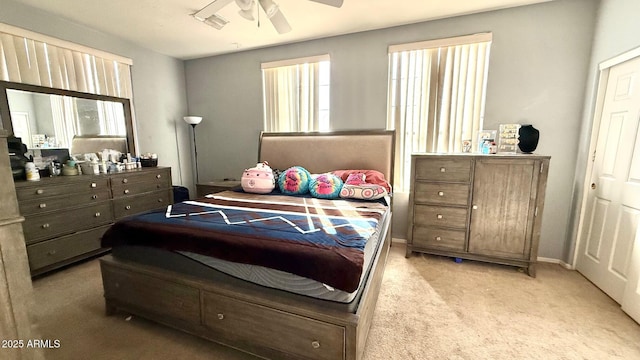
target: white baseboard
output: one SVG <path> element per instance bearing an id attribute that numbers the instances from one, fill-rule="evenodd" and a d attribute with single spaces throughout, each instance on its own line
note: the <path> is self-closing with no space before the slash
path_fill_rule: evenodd
<path id="1" fill-rule="evenodd" d="M 563 261 L 559 259 L 548 258 L 544 257 L 538 257 L 536 261 L 541 262 L 557 264 L 569 270 L 575 270 L 574 266 Z"/>
<path id="2" fill-rule="evenodd" d="M 397 238 L 393 238 L 392 236 L 392 243 L 397 243 L 406 244 L 407 242 L 407 240 L 405 239 Z"/>

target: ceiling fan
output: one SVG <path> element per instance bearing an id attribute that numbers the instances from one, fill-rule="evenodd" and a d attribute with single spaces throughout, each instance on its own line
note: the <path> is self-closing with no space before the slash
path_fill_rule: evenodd
<path id="1" fill-rule="evenodd" d="M 259 10 L 255 0 L 215 0 L 191 16 L 196 19 L 217 29 L 222 29 L 229 21 L 216 13 L 229 4 L 235 1 L 237 5 L 240 9 L 239 14 L 244 18 L 251 21 L 255 20 L 255 13 Z M 287 20 L 277 4 L 272 0 L 257 0 L 258 3 L 279 34 L 283 34 L 292 30 Z M 308 0 L 339 8 L 343 5 L 343 0 Z"/>

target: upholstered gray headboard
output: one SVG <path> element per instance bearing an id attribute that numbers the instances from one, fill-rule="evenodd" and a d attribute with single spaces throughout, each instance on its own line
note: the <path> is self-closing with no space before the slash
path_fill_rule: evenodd
<path id="1" fill-rule="evenodd" d="M 258 162 L 267 161 L 272 168 L 283 170 L 296 165 L 301 166 L 313 173 L 321 173 L 334 170 L 349 169 L 372 169 L 382 172 L 391 184 L 393 180 L 393 167 L 395 144 L 395 130 L 364 130 L 357 131 L 318 132 L 304 133 L 261 133 L 260 138 Z"/>

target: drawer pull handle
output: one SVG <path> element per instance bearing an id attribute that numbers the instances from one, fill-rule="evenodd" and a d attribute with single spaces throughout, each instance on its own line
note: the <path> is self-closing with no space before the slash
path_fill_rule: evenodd
<path id="1" fill-rule="evenodd" d="M 156 185 L 157 189 L 159 189 L 163 186 L 159 184 L 158 184 Z"/>
<path id="2" fill-rule="evenodd" d="M 93 196 L 92 194 L 92 199 L 94 199 L 94 200 L 98 198 L 98 196 L 94 194 Z"/>
<path id="3" fill-rule="evenodd" d="M 96 212 L 95 215 L 95 217 L 100 217 L 101 215 L 101 213 L 100 212 Z"/>
<path id="4" fill-rule="evenodd" d="M 128 179 L 124 178 L 122 181 L 122 183 L 126 184 L 127 182 L 128 184 Z"/>
<path id="5" fill-rule="evenodd" d="M 445 167 L 441 167 L 440 170 L 440 172 L 444 173 L 445 171 L 446 173 L 446 168 Z"/>
<path id="6" fill-rule="evenodd" d="M 157 177 L 155 178 L 160 179 L 161 178 L 161 174 L 159 174 L 155 176 Z"/>
<path id="7" fill-rule="evenodd" d="M 97 184 L 95 183 L 91 183 L 90 187 L 91 185 L 91 188 L 96 188 L 97 186 Z"/>
<path id="8" fill-rule="evenodd" d="M 159 197 L 158 202 L 162 203 L 164 201 L 162 200 L 164 199 L 160 198 Z"/>
<path id="9" fill-rule="evenodd" d="M 37 192 L 35 193 L 39 195 L 44 193 L 44 190 L 42 189 L 38 189 L 35 191 Z"/>
<path id="10" fill-rule="evenodd" d="M 475 211 L 476 209 L 477 211 L 478 207 L 477 205 L 473 205 L 472 207 Z"/>
<path id="11" fill-rule="evenodd" d="M 436 241 L 440 241 L 443 239 L 439 236 L 436 236 L 435 239 Z"/>
<path id="12" fill-rule="evenodd" d="M 131 206 L 130 205 L 126 205 L 125 208 L 126 210 L 130 210 L 131 208 Z"/>
<path id="13" fill-rule="evenodd" d="M 223 313 L 218 313 L 217 316 L 219 320 L 223 320 L 225 316 L 224 315 Z"/>
<path id="14" fill-rule="evenodd" d="M 442 196 L 440 197 L 444 196 L 444 192 L 443 191 L 439 191 L 438 194 L 438 196 Z"/>
<path id="15" fill-rule="evenodd" d="M 128 194 L 129 193 L 129 189 L 125 189 L 124 192 L 124 194 Z"/>
<path id="16" fill-rule="evenodd" d="M 39 203 L 39 208 L 43 209 L 46 208 L 46 203 L 41 203 L 40 205 Z"/>
<path id="17" fill-rule="evenodd" d="M 320 346 L 320 342 L 316 340 L 317 341 L 312 341 L 312 343 L 311 344 L 314 349 L 316 349 L 320 348 L 321 344 Z"/>
<path id="18" fill-rule="evenodd" d="M 437 214 L 437 219 L 443 219 L 443 215 L 439 214 Z"/>
<path id="19" fill-rule="evenodd" d="M 50 255 L 54 255 L 56 254 L 56 250 L 52 250 L 48 252 L 47 255 L 52 256 Z"/>
<path id="20" fill-rule="evenodd" d="M 46 223 L 42 225 L 43 230 L 44 229 L 47 229 L 51 226 L 47 223 Z"/>

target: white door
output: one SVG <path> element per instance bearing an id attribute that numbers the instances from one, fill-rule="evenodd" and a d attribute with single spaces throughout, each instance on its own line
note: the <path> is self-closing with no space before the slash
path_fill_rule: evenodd
<path id="1" fill-rule="evenodd" d="M 628 281 L 622 300 L 622 309 L 640 324 L 640 230 L 636 235 L 635 246 L 632 254 L 631 267 L 629 274 Z"/>
<path id="2" fill-rule="evenodd" d="M 630 271 L 637 268 L 637 256 L 632 258 L 640 216 L 640 141 L 638 137 L 638 127 L 640 119 L 640 57 L 635 59 L 610 67 L 601 113 L 596 115 L 600 120 L 590 182 L 590 187 L 585 206 L 578 257 L 576 266 L 579 271 L 616 301 L 622 303 L 626 289 L 631 288 L 638 290 L 638 280 L 631 284 Z M 625 308 L 640 308 L 640 300 L 633 304 L 625 304 Z"/>
<path id="3" fill-rule="evenodd" d="M 29 118 L 29 114 L 26 112 L 11 112 L 11 118 L 14 136 L 21 138 L 22 143 L 28 146 L 28 148 L 33 148 L 32 143 Z"/>

